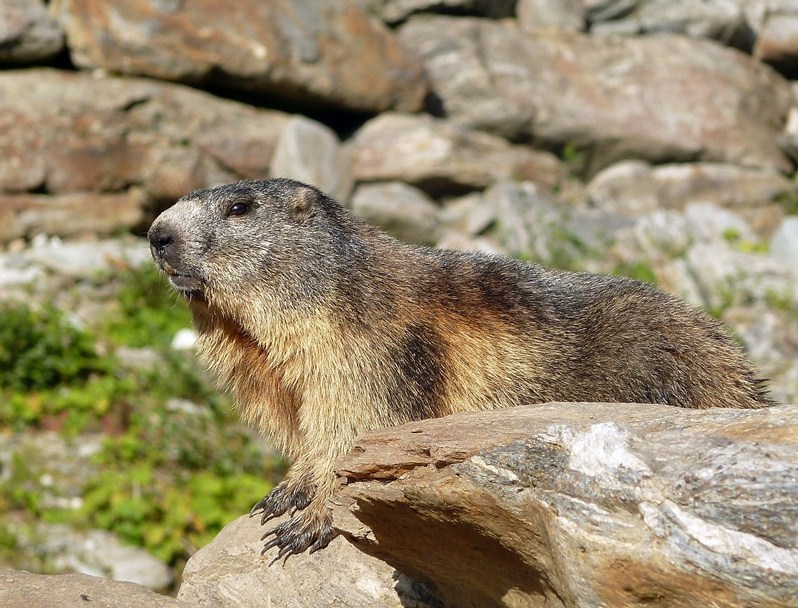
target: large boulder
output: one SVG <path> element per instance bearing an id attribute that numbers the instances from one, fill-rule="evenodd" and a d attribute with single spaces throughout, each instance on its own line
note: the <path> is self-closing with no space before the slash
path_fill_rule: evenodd
<path id="1" fill-rule="evenodd" d="M 366 6 L 388 23 L 398 23 L 417 13 L 434 12 L 453 14 L 463 14 L 495 18 L 513 17 L 517 0 L 359 0 Z"/>
<path id="2" fill-rule="evenodd" d="M 533 181 L 551 189 L 564 178 L 564 167 L 553 154 L 509 143 L 501 137 L 468 129 L 427 115 L 413 115 L 384 113 L 366 123 L 355 135 L 353 146 L 353 173 L 356 180 L 361 182 L 384 181 L 402 181 L 413 185 L 433 195 L 447 194 L 484 188 L 498 180 L 511 178 Z"/>
<path id="3" fill-rule="evenodd" d="M 798 455 L 798 405 L 759 410 L 691 410 L 658 405 L 559 403 L 464 414 L 364 434 L 338 467 L 343 487 L 335 499 L 334 519 L 337 529 L 364 551 L 384 559 L 410 576 L 433 582 L 446 606 L 579 607 L 589 606 L 684 607 L 698 606 L 782 608 L 798 606 Z"/>
<path id="4" fill-rule="evenodd" d="M 62 608 L 124 608 L 132 606 L 139 608 L 189 608 L 190 604 L 157 593 L 133 583 L 109 580 L 83 574 L 43 575 L 16 570 L 0 569 L 0 606 L 8 607 L 43 608 L 51 608 L 55 606 Z"/>
<path id="5" fill-rule="evenodd" d="M 142 222 L 147 199 L 140 188 L 132 188 L 124 192 L 103 194 L 93 193 L 75 193 L 52 195 L 32 194 L 0 195 L 0 244 L 39 234 L 75 237 L 90 235 L 110 235 L 138 225 Z"/>
<path id="6" fill-rule="evenodd" d="M 441 227 L 440 217 L 441 213 L 440 207 L 422 191 L 402 182 L 378 182 L 360 185 L 353 193 L 350 203 L 353 211 L 368 222 L 381 228 L 396 237 L 406 241 L 431 245 L 436 243 L 440 235 Z"/>
<path id="7" fill-rule="evenodd" d="M 652 166 L 646 162 L 629 160 L 614 164 L 596 174 L 587 185 L 587 193 L 590 203 L 599 209 L 623 216 L 632 217 L 659 209 L 683 210 L 688 205 L 694 203 L 708 203 L 735 210 L 748 219 L 759 232 L 767 234 L 776 228 L 784 211 L 777 201 L 796 194 L 796 183 L 775 171 L 721 163 L 687 163 Z"/>
<path id="8" fill-rule="evenodd" d="M 187 2 L 152 0 L 132 0 L 117 4 L 98 0 L 59 0 L 54 8 L 65 29 L 73 61 L 83 68 L 104 68 L 122 73 L 147 75 L 163 79 L 195 84 L 214 85 L 254 92 L 266 98 L 300 103 L 306 106 L 328 106 L 373 112 L 389 109 L 419 110 L 426 92 L 420 62 L 399 44 L 390 30 L 351 1 L 339 0 L 320 2 L 313 0 L 239 0 L 234 3 L 221 3 L 214 0 L 194 0 Z"/>
<path id="9" fill-rule="evenodd" d="M 757 35 L 754 51 L 754 56 L 775 66 L 793 75 L 798 65 L 798 6 L 793 2 L 779 2 L 779 7 L 767 11 Z"/>
<path id="10" fill-rule="evenodd" d="M 0 5 L 0 64 L 26 64 L 48 60 L 58 54 L 64 47 L 64 35 L 57 21 L 49 16 L 43 0 L 4 0 Z"/>
<path id="11" fill-rule="evenodd" d="M 585 0 L 518 0 L 517 9 L 517 16 L 520 28 L 526 32 L 535 32 L 540 29 L 552 27 L 576 31 L 581 31 L 585 29 Z"/>
<path id="12" fill-rule="evenodd" d="M 281 112 L 256 109 L 242 103 L 225 100 L 183 86 L 144 79 L 105 77 L 47 69 L 0 71 L 0 195 L 5 215 L 15 214 L 0 232 L 6 239 L 30 230 L 52 230 L 52 234 L 72 235 L 79 229 L 72 221 L 60 226 L 56 219 L 64 213 L 87 213 L 86 225 L 101 233 L 137 225 L 142 215 L 131 208 L 139 201 L 143 209 L 149 204 L 167 204 L 191 189 L 244 178 L 267 177 L 273 152 L 291 117 Z M 53 216 L 45 219 L 40 210 L 48 204 L 45 195 L 60 195 L 52 200 Z"/>
<path id="13" fill-rule="evenodd" d="M 243 606 L 278 606 L 282 608 L 315 608 L 319 606 L 344 606 L 348 608 L 400 608 L 405 605 L 420 608 L 435 608 L 439 606 L 423 585 L 404 577 L 387 564 L 360 552 L 342 538 L 335 539 L 327 548 L 311 555 L 307 553 L 291 557 L 285 561 L 273 563 L 277 547 L 261 557 L 263 527 L 259 519 L 244 516 L 225 527 L 213 541 L 198 551 L 186 564 L 178 599 L 196 608 L 237 608 Z"/>
<path id="14" fill-rule="evenodd" d="M 742 53 L 710 41 L 669 34 L 634 37 L 604 37 L 550 29 L 531 35 L 522 33 L 514 22 L 430 16 L 412 18 L 400 30 L 400 39 L 423 56 L 435 93 L 440 99 L 444 113 L 459 125 L 491 131 L 515 139 L 531 139 L 554 146 L 574 146 L 587 152 L 588 169 L 593 171 L 621 158 L 633 157 L 659 162 L 670 160 L 713 160 L 789 171 L 790 165 L 778 146 L 777 139 L 793 100 L 788 83 L 774 71 Z"/>
<path id="15" fill-rule="evenodd" d="M 300 115 L 294 115 L 281 132 L 276 144 L 269 168 L 269 177 L 286 177 L 314 185 L 337 200 L 344 201 L 349 197 L 352 186 L 351 164 L 349 155 L 345 153 L 337 136 L 329 127 Z"/>
<path id="16" fill-rule="evenodd" d="M 636 34 L 658 32 L 671 32 L 715 39 L 725 44 L 749 48 L 753 41 L 753 35 L 747 23 L 743 9 L 738 0 L 705 0 L 698 2 L 691 0 L 671 0 L 664 2 L 657 0 L 585 0 L 586 15 L 591 25 L 591 32 L 600 34 L 611 33 Z"/>

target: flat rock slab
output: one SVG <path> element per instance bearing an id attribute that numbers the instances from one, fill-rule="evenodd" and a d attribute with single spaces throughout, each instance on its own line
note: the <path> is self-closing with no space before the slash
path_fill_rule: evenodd
<path id="1" fill-rule="evenodd" d="M 136 584 L 105 579 L 81 574 L 43 575 L 8 569 L 0 569 L 0 606 L 11 608 L 118 608 L 189 608 L 190 604 L 154 592 Z"/>
<path id="2" fill-rule="evenodd" d="M 339 462 L 338 475 L 345 484 L 334 500 L 334 525 L 362 550 L 381 558 L 416 579 L 431 581 L 447 606 L 562 606 L 763 607 L 798 607 L 798 406 L 782 406 L 761 410 L 688 410 L 655 405 L 570 403 L 520 407 L 491 412 L 462 414 L 374 432 L 360 438 L 351 453 Z"/>
<path id="3" fill-rule="evenodd" d="M 282 112 L 256 109 L 245 104 L 222 99 L 184 86 L 138 78 L 93 77 L 89 74 L 46 69 L 0 71 L 0 191 L 15 193 L 34 191 L 39 193 L 118 192 L 139 184 L 154 199 L 174 199 L 186 190 L 219 182 L 266 175 L 274 147 L 290 117 Z"/>

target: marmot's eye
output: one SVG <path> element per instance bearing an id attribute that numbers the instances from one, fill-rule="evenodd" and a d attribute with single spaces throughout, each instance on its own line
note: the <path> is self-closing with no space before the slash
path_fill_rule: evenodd
<path id="1" fill-rule="evenodd" d="M 240 216 L 246 214 L 250 209 L 248 205 L 243 203 L 235 203 L 229 207 L 228 212 L 228 216 Z"/>

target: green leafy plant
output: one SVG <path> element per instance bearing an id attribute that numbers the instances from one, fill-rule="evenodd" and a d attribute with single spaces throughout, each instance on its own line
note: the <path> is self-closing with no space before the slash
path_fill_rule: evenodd
<path id="1" fill-rule="evenodd" d="M 0 309 L 0 387 L 22 392 L 53 388 L 78 380 L 85 381 L 93 374 L 108 372 L 108 365 L 96 353 L 93 336 L 70 325 L 59 311 L 49 305 L 37 310 L 20 303 L 4 303 Z"/>
<path id="2" fill-rule="evenodd" d="M 105 290 L 116 288 L 118 295 L 92 332 L 74 327 L 53 307 L 34 308 L 19 304 L 0 306 L 0 429 L 20 431 L 40 427 L 52 428 L 72 437 L 88 430 L 108 433 L 92 466 L 100 471 L 81 484 L 82 507 L 68 508 L 44 496 L 59 496 L 57 488 L 46 488 L 22 457 L 13 457 L 9 466 L 13 473 L 0 483 L 0 511 L 14 511 L 17 517 L 108 529 L 130 543 L 141 545 L 178 568 L 193 551 L 210 540 L 227 523 L 247 511 L 282 477 L 285 465 L 277 456 L 266 456 L 258 441 L 233 420 L 229 399 L 215 390 L 191 352 L 174 352 L 168 347 L 176 330 L 190 326 L 190 312 L 151 266 L 128 270 L 101 279 Z M 149 349 L 156 362 L 149 368 L 125 367 L 113 354 L 120 346 Z M 0 535 L 0 550 L 13 551 L 14 540 Z"/>

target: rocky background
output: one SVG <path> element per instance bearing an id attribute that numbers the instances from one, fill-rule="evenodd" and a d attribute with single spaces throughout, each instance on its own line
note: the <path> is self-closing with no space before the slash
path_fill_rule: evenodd
<path id="1" fill-rule="evenodd" d="M 148 264 L 144 232 L 154 216 L 188 190 L 241 179 L 286 176 L 313 183 L 399 238 L 430 245 L 496 251 L 558 267 L 631 275 L 678 294 L 727 322 L 771 382 L 773 395 L 782 402 L 798 402 L 798 188 L 794 176 L 798 152 L 798 90 L 791 79 L 798 74 L 798 9 L 788 0 L 444 0 L 270 1 L 84 0 L 4 0 L 0 6 L 0 299 L 55 303 L 75 326 L 93 328 L 118 297 L 120 269 Z M 77 453 L 88 459 L 102 434 L 64 440 L 41 424 L 0 435 L 0 477 L 19 483 L 13 464 L 20 453 L 38 455 L 64 444 L 35 469 L 38 480 L 54 475 L 46 467 Z M 95 557 L 72 557 L 50 567 L 105 573 L 160 589 L 170 586 L 171 571 L 151 582 L 118 574 L 113 565 L 97 565 Z M 68 547 L 97 547 L 99 542 L 60 528 L 37 533 L 52 541 L 31 551 L 63 556 Z M 153 352 L 105 345 L 132 370 Z M 9 525 L 0 531 L 17 548 L 26 544 Z M 169 411 L 189 411 L 198 404 L 180 402 Z M 140 571 L 155 572 L 146 554 Z M 117 548 L 117 536 L 101 536 Z"/>

